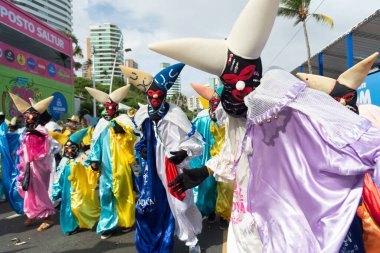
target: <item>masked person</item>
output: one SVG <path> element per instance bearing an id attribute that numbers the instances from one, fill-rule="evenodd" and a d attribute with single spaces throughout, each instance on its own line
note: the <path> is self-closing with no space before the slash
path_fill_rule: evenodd
<path id="1" fill-rule="evenodd" d="M 336 79 L 316 75 L 301 73 L 297 73 L 298 77 L 305 82 L 312 88 L 324 92 L 328 94 L 344 106 L 356 114 L 359 114 L 358 106 L 356 105 L 357 99 L 357 89 L 362 85 L 370 69 L 377 57 L 377 52 L 357 64 L 343 73 Z M 341 253 L 350 252 L 365 252 L 363 238 L 362 220 L 355 214 L 347 235 L 339 252 Z M 368 187 L 365 183 L 364 188 Z"/>
<path id="2" fill-rule="evenodd" d="M 137 130 L 141 130 L 141 139 L 135 146 L 143 161 L 141 165 L 143 179 L 140 188 L 141 192 L 136 204 L 136 247 L 139 252 L 172 252 L 175 234 L 180 240 L 186 242 L 190 252 L 200 252 L 197 236 L 202 230 L 202 220 L 201 215 L 194 203 L 192 191 L 188 191 L 177 195 L 166 186 L 182 169 L 188 165 L 191 158 L 200 155 L 202 150 L 201 137 L 195 130 L 181 109 L 175 105 L 166 102 L 167 93 L 174 83 L 185 64 L 178 63 L 162 70 L 154 77 L 140 70 L 120 66 L 123 72 L 130 82 L 147 95 L 148 105 L 143 106 L 136 112 L 134 120 L 137 126 Z"/>
<path id="3" fill-rule="evenodd" d="M 196 174 L 195 178 L 199 179 L 198 184 L 212 172 L 216 180 L 226 182 L 234 182 L 234 191 L 231 216 L 228 230 L 227 247 L 227 252 L 262 252 L 262 243 L 256 227 L 256 221 L 248 209 L 248 196 L 249 168 L 248 157 L 246 152 L 241 158 L 235 174 L 230 173 L 235 161 L 238 156 L 246 130 L 247 121 L 246 117 L 248 109 L 244 103 L 244 98 L 259 86 L 262 75 L 262 65 L 260 55 L 270 34 L 278 9 L 280 0 L 250 0 L 241 13 L 226 40 L 194 39 L 183 39 L 157 43 L 149 45 L 150 49 L 164 55 L 183 62 L 191 66 L 215 75 L 219 76 L 224 86 L 220 106 L 215 110 L 218 117 L 218 123 L 225 126 L 225 143 L 220 153 L 207 161 L 205 166 L 199 169 L 185 169 L 181 175 L 171 185 L 175 191 L 183 192 L 188 189 L 188 176 Z"/>
<path id="4" fill-rule="evenodd" d="M 69 235 L 76 233 L 80 228 L 91 229 L 96 223 L 100 215 L 100 205 L 98 197 L 95 191 L 99 175 L 99 171 L 95 171 L 90 168 L 85 168 L 78 157 L 81 155 L 80 144 L 87 133 L 86 128 L 76 132 L 69 137 L 60 133 L 52 133 L 53 137 L 64 146 L 63 151 L 63 157 L 56 171 L 60 171 L 56 175 L 53 186 L 52 200 L 61 199 L 60 212 L 60 222 L 63 233 Z"/>
<path id="5" fill-rule="evenodd" d="M 37 231 L 43 231 L 49 228 L 53 223 L 51 217 L 55 212 L 53 204 L 48 193 L 51 171 L 54 166 L 54 155 L 51 150 L 56 150 L 57 144 L 49 135 L 44 127 L 39 124 L 39 118 L 46 110 L 53 99 L 52 96 L 32 105 L 14 94 L 9 93 L 18 110 L 24 115 L 25 123 L 25 130 L 22 136 L 19 150 L 17 151 L 20 157 L 20 161 L 17 167 L 20 173 L 17 179 L 20 183 L 18 185 L 19 192 L 24 201 L 24 211 L 28 218 L 24 223 L 26 225 L 31 225 L 35 219 L 44 218 L 43 223 L 38 227 Z"/>
<path id="6" fill-rule="evenodd" d="M 190 162 L 190 167 L 195 168 L 200 168 L 213 156 L 217 155 L 221 149 L 224 143 L 224 126 L 219 125 L 215 113 L 215 111 L 220 102 L 220 96 L 224 87 L 222 86 L 215 91 L 209 87 L 201 85 L 192 84 L 193 89 L 201 96 L 199 98 L 204 109 L 197 116 L 192 123 L 197 131 L 202 135 L 204 142 L 202 156 L 196 157 Z M 210 176 L 198 186 L 193 189 L 195 202 L 203 217 L 208 217 L 208 222 L 215 222 L 215 211 L 221 218 L 221 227 L 226 229 L 227 221 L 230 218 L 232 202 L 233 184 L 228 184 L 221 182 L 216 182 L 213 176 Z"/>
<path id="7" fill-rule="evenodd" d="M 118 104 L 124 99 L 128 92 L 130 86 L 124 86 L 114 91 L 109 95 L 101 91 L 86 87 L 87 91 L 99 102 L 104 104 L 105 108 L 105 114 L 99 121 L 94 130 L 92 137 L 92 141 L 90 154 L 88 158 L 88 162 L 93 170 L 100 170 L 99 184 L 99 188 L 101 211 L 99 222 L 97 228 L 97 233 L 101 234 L 101 239 L 106 239 L 110 237 L 119 226 L 123 232 L 128 232 L 135 223 L 134 211 L 135 199 L 133 191 L 132 172 L 131 166 L 134 161 L 134 149 L 135 137 L 133 133 L 133 124 L 129 118 L 125 115 L 119 115 L 118 110 Z"/>
<path id="8" fill-rule="evenodd" d="M 20 137 L 23 133 L 19 131 L 15 132 L 9 132 L 7 124 L 11 123 L 5 119 L 0 126 L 0 143 L 1 165 L 2 168 L 1 173 L 1 181 L 6 198 L 12 209 L 14 211 L 19 214 L 23 214 L 24 213 L 23 209 L 24 203 L 23 199 L 20 195 L 18 189 L 18 183 L 17 178 L 19 175 L 19 170 L 16 168 L 19 163 L 19 157 L 21 157 L 17 154 L 20 144 Z"/>

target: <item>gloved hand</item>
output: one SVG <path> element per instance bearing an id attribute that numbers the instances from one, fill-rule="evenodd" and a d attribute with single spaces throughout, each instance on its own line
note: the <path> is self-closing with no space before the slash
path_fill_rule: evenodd
<path id="1" fill-rule="evenodd" d="M 142 159 L 147 160 L 147 149 L 146 148 L 142 148 L 140 151 L 140 153 L 139 153 L 141 158 L 144 158 Z"/>
<path id="2" fill-rule="evenodd" d="M 27 129 L 26 132 L 26 134 L 31 135 L 33 134 L 39 137 L 43 137 L 44 135 L 40 132 L 34 129 Z"/>
<path id="3" fill-rule="evenodd" d="M 178 175 L 173 181 L 168 184 L 168 187 L 173 187 L 173 191 L 178 193 L 180 195 L 184 192 L 189 189 L 191 189 L 201 184 L 209 175 L 209 171 L 206 166 L 201 167 L 203 168 L 189 169 L 184 169 L 182 174 Z"/>
<path id="4" fill-rule="evenodd" d="M 95 161 L 91 162 L 91 169 L 95 171 L 98 171 L 99 169 L 99 162 L 98 161 Z"/>
<path id="5" fill-rule="evenodd" d="M 168 159 L 170 162 L 175 164 L 176 165 L 181 163 L 187 156 L 187 152 L 183 150 L 178 150 L 180 151 L 171 151 L 170 154 L 174 155 Z"/>
<path id="6" fill-rule="evenodd" d="M 118 134 L 124 134 L 125 132 L 123 128 L 115 121 L 114 123 L 115 125 L 113 126 L 114 130 L 115 133 Z"/>

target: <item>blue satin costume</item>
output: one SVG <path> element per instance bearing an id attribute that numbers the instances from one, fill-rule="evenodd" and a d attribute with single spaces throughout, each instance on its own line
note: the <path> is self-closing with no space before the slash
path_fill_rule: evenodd
<path id="1" fill-rule="evenodd" d="M 58 182 L 53 184 L 53 189 L 52 200 L 56 200 L 61 198 L 60 217 L 60 225 L 62 230 L 64 234 L 68 234 L 68 233 L 73 231 L 79 227 L 79 223 L 78 220 L 71 210 L 71 182 L 67 179 L 71 173 L 71 167 L 70 160 L 64 157 L 59 165 L 60 168 L 57 170 L 61 171 Z"/>
<path id="2" fill-rule="evenodd" d="M 153 124 L 152 120 L 148 118 L 142 123 L 143 137 L 135 146 L 137 154 L 145 147 L 147 150 L 147 161 L 141 158 L 139 159 L 142 172 L 139 188 L 141 192 L 136 204 L 136 230 L 135 237 L 137 250 L 141 253 L 167 253 L 172 252 L 174 243 L 175 221 L 167 200 L 167 194 L 157 173 L 155 152 L 156 148 L 156 141 Z"/>
<path id="3" fill-rule="evenodd" d="M 210 176 L 205 180 L 198 186 L 193 189 L 194 196 L 194 200 L 196 205 L 204 218 L 215 212 L 216 201 L 217 195 L 217 185 L 214 177 Z M 214 124 L 208 114 L 203 115 L 205 116 L 198 117 L 194 119 L 192 123 L 198 133 L 199 132 L 201 134 L 205 143 L 203 149 L 202 156 L 198 156 L 191 160 L 190 165 L 191 168 L 201 168 L 211 157 L 210 151 L 214 142 L 213 134 L 210 129 L 212 123 Z"/>
<path id="4" fill-rule="evenodd" d="M 19 174 L 19 172 L 16 167 L 19 160 L 19 156 L 15 154 L 20 145 L 20 141 L 21 133 L 8 133 L 7 125 L 3 122 L 0 127 L 0 151 L 2 159 L 2 182 L 7 201 L 9 202 L 12 208 L 15 212 L 19 214 L 23 214 L 23 200 L 18 192 L 17 185 L 18 183 L 16 179 Z"/>

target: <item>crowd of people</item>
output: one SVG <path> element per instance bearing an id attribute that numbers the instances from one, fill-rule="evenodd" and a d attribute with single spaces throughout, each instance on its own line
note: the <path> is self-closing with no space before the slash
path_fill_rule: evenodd
<path id="1" fill-rule="evenodd" d="M 272 68 L 263 75 L 260 55 L 270 34 L 280 0 L 249 0 L 226 40 L 183 39 L 153 44 L 150 49 L 181 62 L 162 70 L 154 76 L 141 70 L 121 66 L 127 85 L 107 94 L 94 88 L 85 88 L 105 109 L 100 120 L 92 128 L 75 116 L 70 118 L 64 129 L 50 119 L 47 108 L 53 97 L 36 102 L 32 100 L 28 102 L 12 93 L 10 97 L 25 120 L 25 127 L 18 129 L 2 115 L 0 131 L 3 191 L 14 212 L 26 214 L 25 226 L 31 225 L 38 219 L 43 219 L 37 231 L 44 231 L 53 224 L 54 205 L 59 203 L 60 224 L 64 234 L 72 235 L 83 229 L 96 228 L 102 239 L 107 239 L 117 231 L 127 232 L 135 228 L 136 249 L 140 252 L 172 252 L 175 235 L 188 246 L 191 253 L 201 252 L 197 236 L 202 232 L 202 222 L 214 222 L 219 215 L 221 229 L 228 229 L 227 252 L 378 252 L 380 239 L 380 174 L 377 169 L 380 156 L 380 137 L 379 122 L 376 115 L 380 109 L 374 106 L 358 107 L 356 89 L 362 84 L 379 54 L 375 53 L 343 73 L 336 79 L 301 73 L 295 76 L 279 68 Z M 167 94 L 184 67 L 184 63 L 220 77 L 223 86 L 215 90 L 202 85 L 191 85 L 201 98 L 204 108 L 191 123 L 179 107 L 166 101 Z M 126 114 L 119 113 L 118 105 L 126 96 L 131 84 L 146 94 L 147 104 Z M 132 167 L 137 163 L 140 170 L 135 174 Z"/>

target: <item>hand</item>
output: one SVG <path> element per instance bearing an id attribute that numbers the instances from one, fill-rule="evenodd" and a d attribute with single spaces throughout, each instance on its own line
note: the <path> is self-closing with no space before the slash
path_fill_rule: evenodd
<path id="1" fill-rule="evenodd" d="M 174 155 L 168 159 L 170 162 L 175 164 L 176 165 L 181 163 L 187 156 L 187 152 L 183 150 L 179 150 L 181 151 L 171 151 L 170 154 Z"/>
<path id="2" fill-rule="evenodd" d="M 142 159 L 147 160 L 147 149 L 146 148 L 142 148 L 140 151 L 140 153 L 139 153 L 141 158 L 144 158 Z"/>
<path id="3" fill-rule="evenodd" d="M 91 169 L 95 171 L 98 171 L 99 169 L 99 162 L 98 161 L 95 161 L 91 162 Z"/>
<path id="4" fill-rule="evenodd" d="M 201 167 L 203 168 L 189 169 L 184 169 L 182 174 L 178 175 L 173 181 L 168 184 L 168 187 L 173 187 L 173 191 L 178 193 L 180 195 L 187 190 L 195 187 L 202 183 L 209 175 L 209 172 L 206 166 Z"/>
<path id="5" fill-rule="evenodd" d="M 115 121 L 114 123 L 115 125 L 113 126 L 114 130 L 115 133 L 118 134 L 124 134 L 125 132 L 123 128 Z"/>

